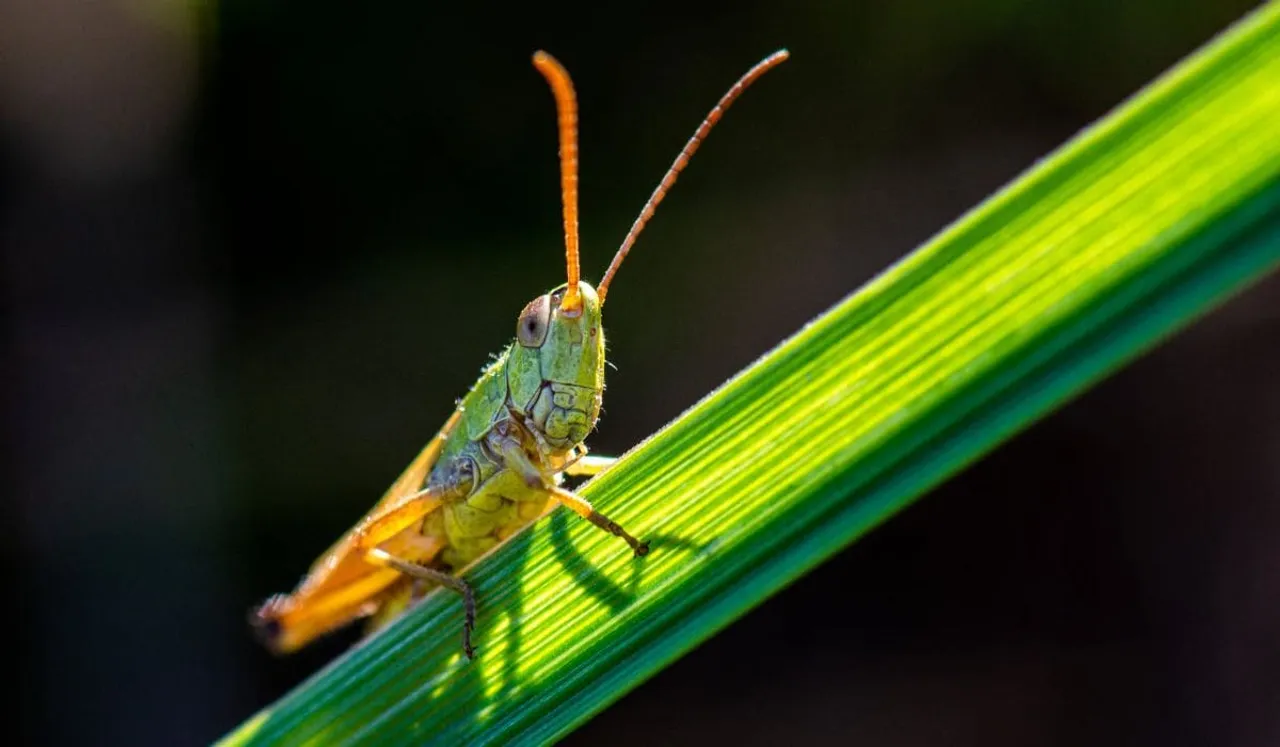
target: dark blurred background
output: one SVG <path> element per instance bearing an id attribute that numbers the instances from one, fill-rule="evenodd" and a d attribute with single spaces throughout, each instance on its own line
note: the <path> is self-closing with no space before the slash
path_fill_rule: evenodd
<path id="1" fill-rule="evenodd" d="M 507 342 L 522 304 L 564 277 L 553 103 L 529 56 L 544 47 L 566 63 L 580 92 L 584 274 L 596 280 L 657 179 L 719 94 L 755 61 L 784 45 L 794 57 L 748 92 L 713 133 L 642 238 L 609 297 L 612 373 L 595 452 L 621 453 L 1252 8 L 1243 0 L 799 2 L 438 8 L 426 3 L 0 0 L 0 195 L 6 456 L 4 574 L 9 583 L 6 673 L 20 693 L 8 733 L 35 744 L 199 744 L 216 738 L 338 654 L 354 636 L 338 636 L 290 659 L 273 659 L 250 638 L 244 615 L 263 596 L 292 587 L 308 563 L 372 502 L 440 424 L 491 354 Z M 569 739 L 568 744 L 808 743 L 882 745 L 1280 745 L 1280 282 L 1272 278 L 1017 438 L 615 705 Z"/>

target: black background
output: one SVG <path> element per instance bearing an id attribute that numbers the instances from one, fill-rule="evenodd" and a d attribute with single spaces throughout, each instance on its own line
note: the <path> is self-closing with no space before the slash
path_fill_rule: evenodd
<path id="1" fill-rule="evenodd" d="M 584 274 L 594 281 L 667 164 L 721 92 L 756 60 L 784 45 L 794 57 L 747 92 L 707 141 L 619 273 L 606 319 L 615 366 L 593 450 L 620 453 L 911 249 L 1250 9 L 1251 3 L 1202 0 L 832 3 L 431 8 L 416 2 L 312 3 L 8 3 L 0 11 L 0 199 L 8 465 L 4 570 L 10 592 L 9 680 L 18 683 L 14 733 L 29 743 L 182 744 L 212 741 L 340 652 L 353 636 L 339 636 L 289 659 L 273 659 L 250 639 L 244 613 L 265 595 L 291 587 L 308 563 L 368 506 L 439 424 L 491 354 L 508 341 L 523 303 L 563 278 L 553 101 L 528 56 L 543 47 L 567 64 L 580 94 Z M 1280 284 L 1270 279 L 1021 435 L 622 700 L 566 741 L 570 744 L 806 743 L 884 745 L 1272 745 L 1280 743 Z"/>

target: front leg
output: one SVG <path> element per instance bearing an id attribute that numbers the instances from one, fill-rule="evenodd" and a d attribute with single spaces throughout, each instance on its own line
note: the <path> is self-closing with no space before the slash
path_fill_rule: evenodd
<path id="1" fill-rule="evenodd" d="M 628 533 L 618 524 L 594 509 L 588 501 L 575 493 L 557 486 L 552 486 L 549 490 L 553 497 L 596 526 L 615 536 L 622 538 L 631 548 L 637 557 L 645 557 L 649 551 L 649 543 L 639 541 Z"/>
<path id="2" fill-rule="evenodd" d="M 595 476 L 602 473 L 619 460 L 615 457 L 585 455 L 580 458 L 566 465 L 564 471 L 567 476 Z"/>
<path id="3" fill-rule="evenodd" d="M 639 558 L 648 554 L 649 548 L 647 543 L 639 541 L 628 533 L 618 524 L 594 509 L 588 501 L 577 494 L 559 487 L 552 480 L 544 471 L 531 461 L 518 441 L 511 439 L 503 441 L 499 450 L 507 467 L 520 474 L 530 487 L 543 489 L 576 513 L 602 529 L 625 540 Z"/>

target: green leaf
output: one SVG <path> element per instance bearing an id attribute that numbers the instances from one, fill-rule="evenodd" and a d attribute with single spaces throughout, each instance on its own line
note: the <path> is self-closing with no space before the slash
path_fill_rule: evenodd
<path id="1" fill-rule="evenodd" d="M 543 743 L 557 738 L 1012 434 L 1280 263 L 1280 6 L 1265 6 L 709 396 L 582 490 L 602 510 L 654 544 L 649 558 L 633 559 L 621 543 L 559 509 L 465 572 L 479 593 L 478 659 L 469 663 L 460 657 L 461 604 L 447 592 L 434 594 L 383 633 L 355 648 L 228 736 L 224 743 Z"/>

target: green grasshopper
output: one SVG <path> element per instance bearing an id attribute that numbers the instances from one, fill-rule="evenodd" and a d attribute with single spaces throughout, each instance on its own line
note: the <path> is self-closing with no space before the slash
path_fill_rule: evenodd
<path id="1" fill-rule="evenodd" d="M 272 596 L 251 614 L 251 622 L 267 647 L 278 653 L 292 652 L 322 635 L 364 617 L 368 635 L 387 624 L 430 589 L 440 586 L 456 591 L 464 600 L 463 651 L 471 659 L 476 604 L 472 588 L 455 573 L 549 510 L 557 501 L 603 530 L 624 540 L 638 557 L 650 549 L 575 493 L 562 487 L 563 477 L 598 475 L 615 460 L 588 456 L 584 441 L 599 419 L 604 384 L 605 346 L 600 314 L 611 282 L 645 224 L 707 134 L 742 91 L 790 55 L 782 49 L 755 65 L 726 92 L 679 154 L 633 224 L 597 288 L 580 280 L 577 205 L 577 103 L 571 79 L 559 62 L 541 50 L 533 55 L 533 64 L 551 86 L 557 110 L 567 283 L 528 302 L 518 317 L 515 340 L 490 364 L 444 425 L 371 510 L 315 563 L 292 594 Z"/>

